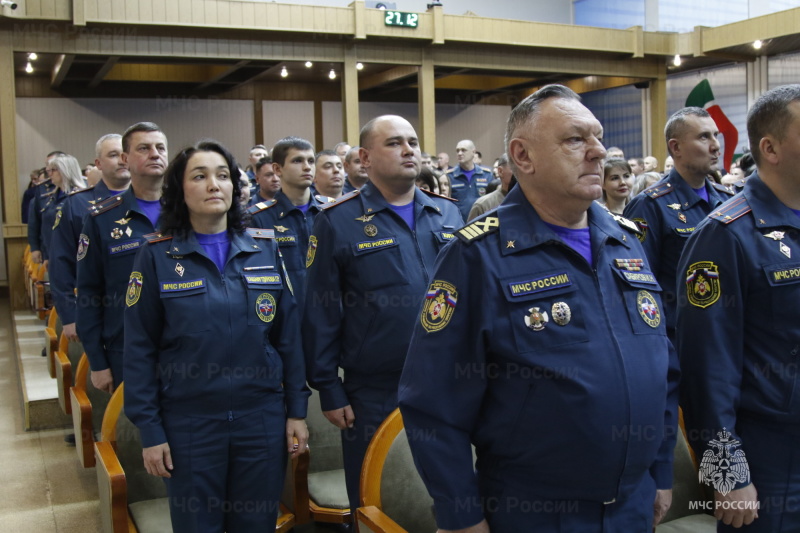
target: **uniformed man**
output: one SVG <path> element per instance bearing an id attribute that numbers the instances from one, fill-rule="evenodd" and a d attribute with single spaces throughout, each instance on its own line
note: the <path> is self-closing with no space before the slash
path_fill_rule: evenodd
<path id="1" fill-rule="evenodd" d="M 123 318 L 126 291 L 136 250 L 140 247 L 144 235 L 154 232 L 160 213 L 160 201 L 163 176 L 167 166 L 167 138 L 155 123 L 141 122 L 130 126 L 122 136 L 122 163 L 128 166 L 131 181 L 129 189 L 94 205 L 85 221 L 79 240 L 77 255 L 77 281 L 78 287 L 77 310 L 77 329 L 90 363 L 92 383 L 96 388 L 110 393 L 122 382 Z"/>
<path id="2" fill-rule="evenodd" d="M 252 196 L 248 206 L 261 202 L 269 203 L 281 188 L 281 181 L 279 176 L 274 172 L 272 159 L 269 157 L 264 157 L 257 162 L 255 166 L 257 187 L 255 192 Z"/>
<path id="3" fill-rule="evenodd" d="M 359 152 L 360 147 L 356 146 L 351 148 L 348 152 L 344 160 L 345 182 L 343 189 L 343 194 L 347 194 L 364 186 L 368 180 L 368 176 L 361 163 Z"/>
<path id="4" fill-rule="evenodd" d="M 415 181 L 420 169 L 418 137 L 411 124 L 399 116 L 387 115 L 369 121 L 360 132 L 360 156 L 370 180 L 364 187 L 323 208 L 316 218 L 307 253 L 308 280 L 304 320 L 304 346 L 309 384 L 319 391 L 321 406 L 327 419 L 342 430 L 343 451 L 348 494 L 352 510 L 359 506 L 359 479 L 364 455 L 371 436 L 387 415 L 397 407 L 397 388 L 411 332 L 437 253 L 463 222 L 453 201 L 416 189 Z M 344 370 L 344 382 L 338 377 L 339 366 Z"/>
<path id="5" fill-rule="evenodd" d="M 332 150 L 324 150 L 316 154 L 315 167 L 314 186 L 319 194 L 334 199 L 341 197 L 345 180 L 343 164 L 341 158 Z"/>
<path id="6" fill-rule="evenodd" d="M 79 341 L 76 330 L 76 300 L 75 296 L 76 278 L 76 256 L 81 230 L 89 208 L 112 194 L 117 194 L 127 189 L 130 183 L 130 174 L 126 166 L 121 160 L 121 134 L 106 134 L 97 141 L 95 165 L 102 174 L 102 178 L 95 186 L 70 194 L 63 204 L 61 219 L 53 234 L 51 261 L 52 266 L 51 283 L 52 291 L 65 334 L 72 341 Z"/>
<path id="7" fill-rule="evenodd" d="M 559 85 L 547 85 L 521 102 L 510 114 L 506 136 L 506 149 L 519 182 L 498 208 L 456 232 L 458 239 L 441 252 L 416 323 L 399 391 L 400 406 L 417 468 L 433 499 L 439 531 L 511 533 L 528 532 L 649 532 L 665 513 L 671 502 L 671 468 L 677 405 L 677 358 L 666 335 L 660 287 L 638 241 L 636 224 L 609 212 L 595 202 L 602 194 L 604 149 L 602 126 L 572 90 Z M 474 444 L 478 461 L 475 470 L 470 444 Z"/>
<path id="8" fill-rule="evenodd" d="M 295 137 L 287 137 L 278 141 L 273 148 L 273 158 L 272 169 L 281 181 L 281 189 L 272 201 L 255 203 L 248 211 L 252 219 L 250 225 L 257 228 L 273 229 L 292 285 L 299 310 L 298 314 L 302 317 L 306 280 L 306 253 L 314 219 L 323 204 L 327 203 L 331 200 L 321 195 L 314 195 L 311 191 L 312 180 L 315 172 L 315 157 L 313 145 L 307 140 Z"/>
<path id="9" fill-rule="evenodd" d="M 55 191 L 56 187 L 49 178 L 49 171 L 46 170 L 47 178 L 37 186 L 33 198 L 29 204 L 28 223 L 28 240 L 31 250 L 31 257 L 34 263 L 42 263 L 44 259 L 43 255 L 42 224 L 42 215 L 47 205 L 47 203 Z M 67 155 L 63 152 L 59 151 L 52 151 L 46 157 L 45 169 L 48 168 L 53 158 L 58 155 Z"/>
<path id="10" fill-rule="evenodd" d="M 471 207 L 478 198 L 486 194 L 486 188 L 494 178 L 490 170 L 482 168 L 474 162 L 475 154 L 475 144 L 470 140 L 462 140 L 457 145 L 456 149 L 458 165 L 446 173 L 450 183 L 450 193 L 454 199 L 458 200 L 458 206 L 463 219 L 467 220 Z"/>
<path id="11" fill-rule="evenodd" d="M 800 376 L 798 372 L 798 335 L 800 331 L 800 192 L 797 173 L 800 160 L 800 85 L 786 85 L 767 92 L 759 97 L 747 115 L 748 139 L 758 170 L 746 181 L 743 192 L 713 211 L 689 240 L 679 263 L 679 303 L 677 311 L 677 345 L 683 371 L 682 400 L 688 437 L 700 462 L 700 478 L 715 490 L 715 515 L 721 522 L 717 531 L 731 531 L 741 527 L 744 531 L 778 533 L 800 531 Z"/>
<path id="12" fill-rule="evenodd" d="M 642 192 L 627 205 L 624 211 L 625 217 L 639 223 L 641 231 L 640 237 L 653 271 L 664 290 L 665 311 L 668 333 L 673 339 L 675 325 L 677 264 L 686 241 L 705 216 L 731 196 L 731 191 L 709 179 L 709 174 L 717 170 L 720 156 L 719 131 L 712 117 L 705 110 L 695 107 L 687 107 L 673 114 L 666 124 L 665 133 L 668 150 L 674 161 L 674 167 L 667 177 Z"/>

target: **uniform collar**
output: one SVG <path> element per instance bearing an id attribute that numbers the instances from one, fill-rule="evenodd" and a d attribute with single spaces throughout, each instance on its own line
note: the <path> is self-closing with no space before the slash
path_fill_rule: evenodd
<path id="1" fill-rule="evenodd" d="M 277 204 L 272 208 L 279 210 L 278 218 L 282 219 L 288 216 L 291 211 L 296 210 L 300 211 L 300 207 L 294 205 L 286 195 L 282 191 L 278 191 L 274 198 Z M 316 191 L 312 188 L 310 188 L 310 197 L 309 210 L 318 210 L 323 203 L 319 202 L 316 197 Z"/>
<path id="2" fill-rule="evenodd" d="M 193 230 L 184 235 L 175 235 L 169 244 L 169 255 L 174 256 L 184 256 L 192 253 L 196 253 L 208 257 L 204 249 L 197 239 L 196 234 Z M 231 248 L 229 254 L 229 259 L 239 253 L 252 253 L 261 249 L 256 244 L 255 240 L 244 232 L 234 232 L 231 234 Z"/>
<path id="3" fill-rule="evenodd" d="M 379 190 L 369 181 L 360 191 L 359 197 L 360 197 L 365 214 L 372 214 L 385 209 L 391 210 L 392 206 L 387 202 Z M 415 210 L 415 216 L 419 213 L 420 209 L 425 209 L 436 213 L 441 214 L 441 210 L 432 199 L 415 187 L 413 201 L 416 205 Z"/>
<path id="4" fill-rule="evenodd" d="M 563 243 L 562 239 L 543 221 L 525 196 L 521 188 L 517 186 L 509 191 L 504 201 L 496 211 L 496 215 L 499 220 L 499 229 L 502 254 L 507 255 L 552 242 Z M 633 234 L 624 230 L 610 213 L 602 206 L 593 201 L 588 210 L 592 248 L 595 249 L 598 242 L 608 239 L 612 239 L 629 248 L 630 238 L 635 238 Z"/>
<path id="5" fill-rule="evenodd" d="M 99 200 L 104 199 L 110 195 L 110 191 L 104 181 L 101 179 L 91 190 L 92 194 L 95 198 Z"/>
<path id="6" fill-rule="evenodd" d="M 461 175 L 465 172 L 459 164 L 447 171 L 447 172 L 452 174 L 453 178 Z M 472 176 L 480 175 L 486 172 L 482 167 L 476 164 L 474 167 Z"/>
<path id="7" fill-rule="evenodd" d="M 769 228 L 790 227 L 800 230 L 800 218 L 788 207 L 781 202 L 761 179 L 756 171 L 745 182 L 743 193 L 751 209 L 756 223 L 756 227 L 765 229 Z"/>
<path id="8" fill-rule="evenodd" d="M 674 166 L 669 175 L 662 181 L 670 183 L 674 191 L 678 194 L 677 198 L 682 210 L 689 209 L 698 203 L 703 200 L 677 171 Z M 719 193 L 713 186 L 710 179 L 706 178 L 704 182 L 704 186 L 708 194 L 709 199 L 708 202 L 712 209 L 727 200 L 727 198 L 722 198 Z"/>

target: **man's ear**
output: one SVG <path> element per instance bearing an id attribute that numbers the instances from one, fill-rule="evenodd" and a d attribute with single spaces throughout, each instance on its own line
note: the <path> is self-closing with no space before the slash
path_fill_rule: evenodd
<path id="1" fill-rule="evenodd" d="M 363 147 L 359 147 L 359 159 L 360 157 L 362 168 L 366 169 L 370 167 L 369 151 Z"/>
<path id="2" fill-rule="evenodd" d="M 760 151 L 761 157 L 764 161 L 774 165 L 779 163 L 781 153 L 779 144 L 770 134 L 760 139 L 757 148 Z"/>
<path id="3" fill-rule="evenodd" d="M 281 173 L 282 169 L 281 165 L 275 162 L 272 163 L 273 172 L 279 177 L 281 177 Z"/>
<path id="4" fill-rule="evenodd" d="M 514 164 L 521 174 L 532 175 L 535 171 L 535 163 L 531 157 L 528 147 L 528 141 L 518 138 L 514 138 L 509 142 L 508 155 L 514 163 Z"/>

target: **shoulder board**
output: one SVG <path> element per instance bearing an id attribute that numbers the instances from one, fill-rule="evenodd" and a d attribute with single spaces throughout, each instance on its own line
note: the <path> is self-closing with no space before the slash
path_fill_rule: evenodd
<path id="1" fill-rule="evenodd" d="M 744 195 L 740 195 L 739 197 L 726 203 L 719 209 L 712 212 L 708 216 L 713 219 L 721 222 L 724 224 L 728 224 L 748 213 L 752 210 Z"/>
<path id="2" fill-rule="evenodd" d="M 90 191 L 94 190 L 94 186 L 93 186 L 82 189 L 77 189 L 72 191 L 67 195 L 70 196 L 71 196 L 81 192 Z"/>
<path id="3" fill-rule="evenodd" d="M 109 197 L 102 201 L 97 203 L 89 208 L 89 212 L 93 217 L 107 211 L 117 206 L 122 204 L 122 196 L 119 194 Z"/>
<path id="4" fill-rule="evenodd" d="M 460 240 L 466 243 L 471 243 L 499 230 L 499 218 L 492 216 L 486 216 L 488 217 L 481 218 L 469 224 L 458 230 L 456 233 Z"/>
<path id="5" fill-rule="evenodd" d="M 640 236 L 642 233 L 640 229 L 636 223 L 626 218 L 615 213 L 613 213 L 609 210 L 607 210 L 611 217 L 622 227 Z"/>
<path id="6" fill-rule="evenodd" d="M 336 201 L 336 199 L 322 195 L 318 194 L 314 196 L 315 200 L 321 204 L 327 204 Z"/>
<path id="7" fill-rule="evenodd" d="M 733 186 L 731 185 L 726 186 L 712 181 L 712 187 L 716 190 L 725 194 L 732 196 L 736 193 Z"/>
<path id="8" fill-rule="evenodd" d="M 248 235 L 254 238 L 267 239 L 274 239 L 274 230 L 270 229 L 254 228 L 247 228 L 246 231 Z"/>
<path id="9" fill-rule="evenodd" d="M 674 188 L 669 182 L 661 184 L 657 184 L 648 188 L 643 191 L 643 193 L 650 197 L 654 199 L 665 195 L 673 191 Z"/>
<path id="10" fill-rule="evenodd" d="M 492 169 L 483 166 L 479 166 L 479 167 L 483 172 L 487 172 L 491 174 L 492 173 Z"/>
<path id="11" fill-rule="evenodd" d="M 343 203 L 347 201 L 360 195 L 361 191 L 358 189 L 355 190 L 350 192 L 351 193 L 346 194 L 331 202 L 320 206 L 320 210 L 326 210 Z"/>
<path id="12" fill-rule="evenodd" d="M 174 237 L 171 235 L 165 235 L 159 232 L 152 233 L 143 235 L 143 238 L 146 239 L 148 243 L 155 243 L 172 239 Z"/>
<path id="13" fill-rule="evenodd" d="M 277 204 L 277 200 L 273 199 L 265 202 L 259 202 L 253 205 L 246 210 L 250 214 L 254 214 L 262 211 L 272 207 Z"/>
<path id="14" fill-rule="evenodd" d="M 429 196 L 449 200 L 453 202 L 458 202 L 458 200 L 444 195 L 442 195 L 426 189 L 420 189 L 421 191 Z"/>

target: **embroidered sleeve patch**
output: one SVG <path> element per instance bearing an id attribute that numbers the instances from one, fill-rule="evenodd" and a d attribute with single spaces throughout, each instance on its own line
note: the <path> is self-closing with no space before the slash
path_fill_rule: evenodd
<path id="1" fill-rule="evenodd" d="M 691 265 L 688 270 L 686 280 L 687 296 L 688 302 L 697 307 L 706 308 L 714 304 L 719 298 L 721 293 L 718 268 L 713 262 L 699 262 Z"/>
<path id="2" fill-rule="evenodd" d="M 455 286 L 447 282 L 439 280 L 434 280 L 427 291 L 420 318 L 423 328 L 430 333 L 442 330 L 448 325 L 456 306 L 457 300 L 457 292 Z"/>
<path id="3" fill-rule="evenodd" d="M 80 261 L 85 258 L 88 251 L 89 244 L 89 240 L 88 236 L 84 234 L 80 234 L 77 255 L 77 260 Z"/>
<path id="4" fill-rule="evenodd" d="M 316 236 L 312 235 L 309 239 L 309 243 L 307 253 L 306 264 L 306 268 L 308 268 L 312 265 L 314 260 L 318 242 Z"/>
<path id="5" fill-rule="evenodd" d="M 143 278 L 141 273 L 134 271 L 131 274 L 126 295 L 126 306 L 131 307 L 137 303 L 140 297 L 143 283 Z"/>

